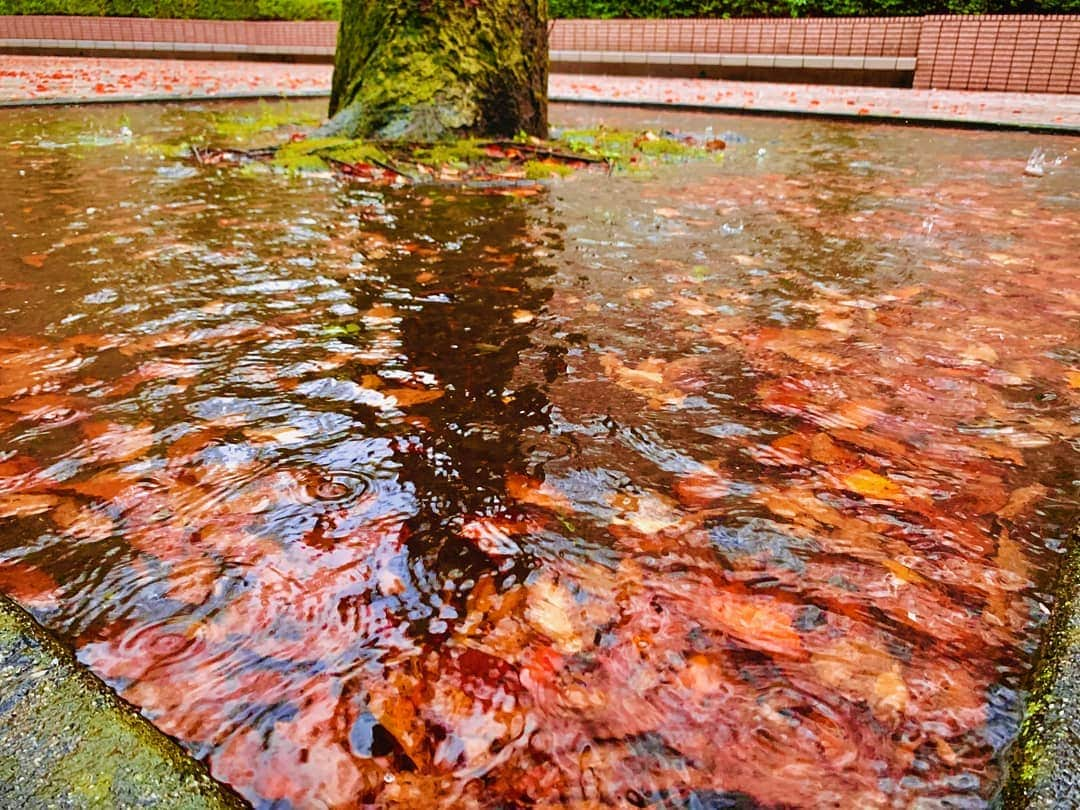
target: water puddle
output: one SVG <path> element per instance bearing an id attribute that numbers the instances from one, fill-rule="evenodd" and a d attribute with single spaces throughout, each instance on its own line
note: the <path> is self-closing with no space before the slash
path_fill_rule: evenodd
<path id="1" fill-rule="evenodd" d="M 726 160 L 619 176 L 579 173 L 530 198 L 450 186 L 374 189 L 325 176 L 260 175 L 183 163 L 147 145 L 209 130 L 219 107 L 144 107 L 5 111 L 0 120 L 0 496 L 0 586 L 77 645 L 79 658 L 260 808 L 387 806 L 986 807 L 996 790 L 1061 541 L 1076 522 L 1076 473 L 1080 442 L 1080 295 L 1076 143 L 1063 138 L 556 106 L 555 122 L 725 132 Z M 1033 148 L 1047 154 L 1043 177 L 1023 174 Z"/>

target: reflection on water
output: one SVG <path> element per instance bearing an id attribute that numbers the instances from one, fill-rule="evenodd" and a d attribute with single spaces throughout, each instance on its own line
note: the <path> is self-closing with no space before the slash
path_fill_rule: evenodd
<path id="1" fill-rule="evenodd" d="M 1060 541 L 1074 520 L 1080 367 L 1076 168 L 1064 162 L 1037 179 L 1022 174 L 1033 146 L 1056 158 L 1076 151 L 1068 139 L 666 114 L 663 126 L 731 133 L 725 165 L 670 167 L 631 177 L 578 176 L 526 199 L 447 187 L 370 190 L 325 177 L 249 177 L 232 170 L 197 170 L 144 149 L 142 135 L 175 137 L 207 126 L 207 111 L 149 106 L 119 110 L 3 114 L 0 294 L 0 586 L 77 644 L 80 658 L 259 807 L 618 805 L 661 807 L 985 807 L 996 788 Z M 653 113 L 604 111 L 638 127 Z M 594 112 L 563 107 L 555 117 L 568 123 Z"/>

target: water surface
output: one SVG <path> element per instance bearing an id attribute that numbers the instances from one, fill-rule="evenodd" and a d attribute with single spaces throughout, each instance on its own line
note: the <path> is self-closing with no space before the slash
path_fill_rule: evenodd
<path id="1" fill-rule="evenodd" d="M 1076 519 L 1077 452 L 1080 448 L 1080 201 L 1076 142 L 1067 138 L 567 107 L 553 109 L 556 122 L 706 132 L 729 142 L 725 160 L 612 176 L 584 173 L 541 189 L 375 188 L 328 176 L 268 176 L 165 158 L 150 144 L 211 132 L 214 117 L 256 107 L 151 106 L 2 112 L 0 132 L 0 586 L 78 647 L 79 658 L 260 808 L 381 807 L 986 807 L 998 785 L 1061 543 Z M 1067 160 L 1036 179 L 1022 173 L 1033 147 Z"/>

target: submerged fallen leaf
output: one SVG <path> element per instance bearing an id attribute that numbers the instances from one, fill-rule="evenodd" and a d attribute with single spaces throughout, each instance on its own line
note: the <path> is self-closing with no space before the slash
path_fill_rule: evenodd
<path id="1" fill-rule="evenodd" d="M 730 481 L 713 469 L 704 465 L 699 469 L 681 476 L 675 481 L 674 489 L 677 497 L 681 503 L 688 507 L 695 508 L 705 506 L 722 498 L 728 494 L 730 487 Z"/>
<path id="2" fill-rule="evenodd" d="M 560 512 L 567 512 L 572 511 L 572 505 L 564 495 L 548 483 L 539 481 L 520 474 L 508 474 L 506 480 L 506 491 L 508 496 L 515 501 L 554 510 Z"/>
<path id="3" fill-rule="evenodd" d="M 861 469 L 843 477 L 842 482 L 846 488 L 864 497 L 872 499 L 891 500 L 899 498 L 902 494 L 902 489 L 891 480 L 866 469 Z"/>
<path id="4" fill-rule="evenodd" d="M 53 578 L 36 566 L 17 562 L 0 562 L 0 591 L 21 604 L 32 607 L 48 607 L 55 604 L 59 585 Z"/>
<path id="5" fill-rule="evenodd" d="M 14 517 L 19 518 L 41 514 L 50 510 L 59 503 L 59 499 L 55 496 L 40 494 L 8 494 L 0 496 L 0 518 Z"/>
<path id="6" fill-rule="evenodd" d="M 744 595 L 734 592 L 720 592 L 709 599 L 707 616 L 724 631 L 741 643 L 752 648 L 783 656 L 803 657 L 805 653 L 799 633 L 795 630 L 791 613 L 767 596 Z"/>
<path id="7" fill-rule="evenodd" d="M 545 578 L 529 586 L 525 619 L 538 631 L 549 638 L 556 650 L 563 654 L 572 654 L 581 651 L 586 646 L 582 634 L 585 629 L 580 626 L 580 610 L 575 604 L 574 598 L 566 588 Z"/>
<path id="8" fill-rule="evenodd" d="M 444 391 L 436 389 L 429 390 L 408 388 L 397 388 L 393 389 L 386 389 L 381 393 L 385 396 L 393 398 L 395 404 L 399 407 L 409 407 L 413 405 L 431 402 L 441 398 L 444 394 Z"/>
<path id="9" fill-rule="evenodd" d="M 1005 504 L 997 513 L 1000 517 L 1007 519 L 1014 519 L 1021 516 L 1030 510 L 1034 504 L 1043 499 L 1048 491 L 1046 487 L 1040 484 L 1027 485 L 1012 492 Z"/>
<path id="10" fill-rule="evenodd" d="M 840 637 L 815 650 L 811 656 L 811 664 L 821 681 L 850 699 L 865 701 L 879 720 L 897 722 L 908 708 L 909 694 L 903 678 L 900 662 L 877 645 L 851 638 Z"/>
<path id="11" fill-rule="evenodd" d="M 466 521 L 461 530 L 462 535 L 475 543 L 480 550 L 492 557 L 503 557 L 514 556 L 521 553 L 521 549 L 513 536 L 527 533 L 535 528 L 534 524 L 495 517 L 478 517 Z"/>

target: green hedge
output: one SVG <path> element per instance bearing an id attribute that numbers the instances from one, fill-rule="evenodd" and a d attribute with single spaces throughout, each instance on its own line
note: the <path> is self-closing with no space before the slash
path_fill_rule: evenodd
<path id="1" fill-rule="evenodd" d="M 339 16 L 341 0 L 0 0 L 0 14 L 44 14 L 178 18 L 233 20 L 320 20 L 335 19 Z"/>
<path id="2" fill-rule="evenodd" d="M 763 17 L 852 16 L 904 16 L 930 14 L 1009 13 L 1080 13 L 1080 0 L 549 0 L 552 18 L 596 18 Z M 308 20 L 335 19 L 339 16 L 341 0 L 0 0 L 0 14 L 49 14 L 220 19 L 228 20 L 251 19 Z"/>
<path id="3" fill-rule="evenodd" d="M 762 17 L 908 16 L 934 14 L 1080 13 L 1080 0 L 549 0 L 552 16 L 566 18 L 597 18 Z"/>

